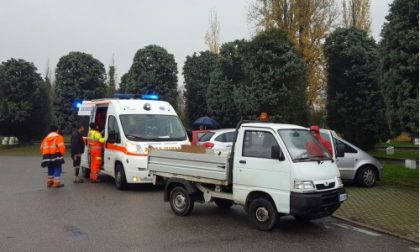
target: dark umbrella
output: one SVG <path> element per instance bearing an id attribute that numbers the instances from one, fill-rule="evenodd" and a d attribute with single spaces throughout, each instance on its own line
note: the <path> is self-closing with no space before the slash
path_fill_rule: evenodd
<path id="1" fill-rule="evenodd" d="M 201 117 L 194 121 L 192 125 L 195 127 L 218 128 L 220 128 L 220 124 L 216 121 L 213 119 L 209 117 Z"/>

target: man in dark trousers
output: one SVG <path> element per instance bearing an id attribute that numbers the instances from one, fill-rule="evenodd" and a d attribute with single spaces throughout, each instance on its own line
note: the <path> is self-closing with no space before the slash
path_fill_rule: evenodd
<path id="1" fill-rule="evenodd" d="M 75 176 L 74 183 L 83 183 L 83 179 L 79 177 L 80 166 L 81 162 L 81 156 L 84 152 L 85 145 L 83 140 L 83 136 L 82 134 L 84 130 L 84 127 L 82 123 L 78 123 L 76 129 L 73 133 L 71 137 L 71 157 L 73 161 L 73 165 L 75 169 Z"/>

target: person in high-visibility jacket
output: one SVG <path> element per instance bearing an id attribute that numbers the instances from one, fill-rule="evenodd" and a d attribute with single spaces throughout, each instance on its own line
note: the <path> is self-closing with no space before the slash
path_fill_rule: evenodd
<path id="1" fill-rule="evenodd" d="M 51 187 L 58 188 L 64 186 L 60 180 L 62 169 L 62 165 L 64 162 L 65 148 L 63 136 L 58 132 L 58 128 L 55 126 L 51 126 L 51 131 L 43 140 L 40 147 L 40 151 L 43 157 L 41 164 L 41 167 L 48 167 L 47 187 Z"/>
<path id="2" fill-rule="evenodd" d="M 90 126 L 90 130 L 88 134 L 88 142 L 90 153 L 90 180 L 93 182 L 100 182 L 98 178 L 99 172 L 102 165 L 102 155 L 103 147 L 105 140 L 99 131 L 99 126 L 95 123 L 91 123 Z"/>

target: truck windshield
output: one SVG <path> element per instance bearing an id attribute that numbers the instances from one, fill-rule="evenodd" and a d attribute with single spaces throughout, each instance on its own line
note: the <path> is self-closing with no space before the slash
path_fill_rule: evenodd
<path id="1" fill-rule="evenodd" d="M 316 161 L 325 160 L 331 160 L 331 157 L 328 152 L 325 148 L 308 130 L 300 129 L 281 129 L 283 130 L 278 130 L 279 134 L 283 140 L 290 155 L 294 162 Z"/>
<path id="2" fill-rule="evenodd" d="M 183 141 L 187 139 L 185 130 L 177 116 L 169 115 L 156 115 L 134 114 L 129 114 L 125 115 L 120 115 L 120 118 L 123 129 L 125 135 L 129 140 L 143 142 L 147 141 L 152 142 Z"/>

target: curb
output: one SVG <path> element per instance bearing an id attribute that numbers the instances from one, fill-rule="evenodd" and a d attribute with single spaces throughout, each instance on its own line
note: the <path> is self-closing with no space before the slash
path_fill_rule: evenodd
<path id="1" fill-rule="evenodd" d="M 375 231 L 389 235 L 402 239 L 406 240 L 419 244 L 419 241 L 417 240 L 412 239 L 402 235 L 385 230 L 377 227 L 371 226 L 371 225 L 355 221 L 352 220 L 347 218 L 335 215 L 332 216 L 332 217 L 343 221 L 358 225 L 359 226 L 363 227 L 368 228 Z"/>

